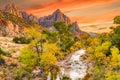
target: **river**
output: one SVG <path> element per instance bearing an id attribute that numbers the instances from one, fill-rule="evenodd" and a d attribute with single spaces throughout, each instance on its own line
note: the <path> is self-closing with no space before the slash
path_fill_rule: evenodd
<path id="1" fill-rule="evenodd" d="M 84 78 L 84 77 L 87 73 L 86 74 L 87 70 L 87 64 L 84 62 L 83 61 L 81 57 L 81 56 L 85 54 L 85 50 L 83 49 L 81 49 L 73 53 L 69 60 L 67 61 L 62 62 L 63 65 L 65 65 L 61 67 L 61 71 L 60 72 L 57 76 L 56 80 L 60 80 L 64 77 L 68 77 L 72 80 L 78 80 Z M 46 80 L 50 80 L 50 74 L 49 72 L 48 79 Z"/>

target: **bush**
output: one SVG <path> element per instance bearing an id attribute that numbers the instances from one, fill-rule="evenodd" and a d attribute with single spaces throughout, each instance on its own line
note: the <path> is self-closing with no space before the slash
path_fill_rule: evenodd
<path id="1" fill-rule="evenodd" d="M 14 37 L 13 40 L 13 42 L 18 43 L 19 39 L 18 37 Z"/>
<path id="2" fill-rule="evenodd" d="M 7 51 L 5 51 L 0 48 L 0 55 L 11 56 L 11 54 Z"/>
<path id="3" fill-rule="evenodd" d="M 0 65 L 4 64 L 5 63 L 4 59 L 0 56 Z"/>
<path id="4" fill-rule="evenodd" d="M 21 53 L 19 57 L 19 61 L 21 61 L 22 62 L 24 66 L 29 66 L 27 67 L 31 69 L 30 70 L 36 65 L 37 57 L 37 53 L 36 53 L 31 49 L 27 46 L 28 47 L 23 48 L 21 51 Z"/>
<path id="5" fill-rule="evenodd" d="M 24 38 L 26 37 L 14 37 L 13 40 L 13 42 L 22 44 L 26 44 L 30 43 L 31 40 L 29 39 Z"/>
<path id="6" fill-rule="evenodd" d="M 114 19 L 114 23 L 116 24 L 120 24 L 120 16 L 116 16 Z"/>
<path id="7" fill-rule="evenodd" d="M 72 80 L 68 77 L 63 77 L 63 79 L 61 80 Z"/>
<path id="8" fill-rule="evenodd" d="M 23 80 L 24 76 L 25 78 L 26 76 L 27 80 L 31 80 L 31 74 L 27 71 L 23 68 L 25 67 L 20 67 L 16 69 L 15 69 L 14 73 L 13 71 L 14 80 Z"/>

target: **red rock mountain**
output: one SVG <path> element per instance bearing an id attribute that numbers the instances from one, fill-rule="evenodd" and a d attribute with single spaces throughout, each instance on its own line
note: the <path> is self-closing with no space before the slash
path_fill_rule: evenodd
<path id="1" fill-rule="evenodd" d="M 46 16 L 39 18 L 39 24 L 43 25 L 41 26 L 49 27 L 53 26 L 54 22 L 59 21 L 63 21 L 67 24 L 70 24 L 71 22 L 72 21 L 68 18 L 70 17 L 68 17 L 62 13 L 58 8 L 52 15 Z"/>
<path id="2" fill-rule="evenodd" d="M 72 24 L 73 28 L 72 26 L 72 31 L 74 35 L 79 36 L 83 34 L 84 34 L 86 33 L 80 30 L 78 25 L 77 22 L 71 22 L 70 18 L 65 15 L 58 9 L 54 12 L 52 13 L 54 14 L 47 16 L 46 16 L 39 18 L 39 24 L 46 27 L 50 29 L 53 29 L 53 24 L 58 21 L 64 21 L 68 26 L 68 24 Z"/>
<path id="3" fill-rule="evenodd" d="M 1 12 L 4 16 L 6 16 L 8 19 L 12 19 L 11 21 L 13 21 L 15 24 L 12 25 L 12 22 L 7 22 L 9 30 L 11 25 L 12 27 L 11 29 L 13 31 L 5 30 L 8 31 L 6 33 L 10 35 L 10 34 L 13 34 L 14 37 L 15 34 L 14 34 L 14 32 L 16 33 L 17 30 L 17 34 L 19 33 L 19 31 L 21 31 L 19 27 L 20 25 L 18 25 L 18 24 L 23 24 L 23 21 L 24 23 L 31 23 L 31 22 L 34 22 L 37 23 L 45 27 L 49 28 L 48 28 L 53 30 L 54 29 L 53 24 L 58 21 L 64 21 L 68 25 L 68 24 L 72 24 L 73 26 L 71 31 L 73 32 L 74 35 L 79 36 L 85 33 L 86 33 L 80 30 L 78 25 L 77 22 L 71 22 L 70 18 L 66 16 L 65 14 L 64 14 L 58 9 L 50 15 L 49 16 L 45 16 L 38 19 L 37 17 L 31 14 L 30 15 L 26 13 L 25 11 L 21 11 L 16 7 L 16 5 L 12 3 L 10 3 L 6 5 L 5 8 L 3 9 L 3 12 Z M 4 13 L 3 12 L 7 12 L 8 13 L 16 16 L 15 17 L 16 17 L 15 19 L 12 19 L 12 18 L 14 18 L 14 16 L 12 16 L 12 18 L 11 17 L 9 17 L 9 15 L 7 16 L 7 15 L 4 15 Z M 23 27 L 27 25 L 25 24 Z M 16 18 L 17 18 L 18 20 L 16 20 Z M 1 17 L 2 15 L 0 15 Z M 17 25 L 17 27 L 15 25 Z M 21 19 L 18 19 L 21 18 Z M 18 23 L 18 24 L 15 23 Z M 10 21 L 8 20 L 8 21 Z M 16 22 L 16 21 L 18 21 Z M 8 17 L 9 17 L 9 18 Z M 2 20 L 2 19 L 1 19 Z M 27 22 L 26 22 L 27 21 Z M 18 31 L 19 30 L 19 31 Z"/>
<path id="4" fill-rule="evenodd" d="M 38 18 L 35 16 L 31 14 L 30 15 L 23 11 L 20 11 L 14 3 L 11 3 L 7 4 L 3 10 L 5 12 L 7 12 L 16 16 L 19 17 L 23 18 L 28 21 L 37 22 L 38 24 Z"/>
<path id="5" fill-rule="evenodd" d="M 18 17 L 22 17 L 22 14 L 21 13 L 14 3 L 10 4 L 12 3 L 10 3 L 6 5 L 3 11 L 6 12 L 10 13 Z"/>
<path id="6" fill-rule="evenodd" d="M 0 36 L 9 36 L 10 37 L 22 35 L 23 27 L 20 27 L 16 24 L 14 24 L 10 21 L 0 20 Z"/>

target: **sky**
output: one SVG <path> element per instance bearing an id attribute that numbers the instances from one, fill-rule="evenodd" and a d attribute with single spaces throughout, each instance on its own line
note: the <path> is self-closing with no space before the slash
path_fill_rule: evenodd
<path id="1" fill-rule="evenodd" d="M 56 9 L 60 9 L 63 13 L 70 17 L 71 20 L 73 21 L 77 21 L 80 27 L 84 28 L 86 31 L 87 29 L 82 26 L 96 25 L 101 24 L 105 24 L 107 27 L 107 23 L 109 26 L 113 21 L 114 17 L 120 15 L 120 0 L 0 0 L 0 8 L 2 9 L 4 6 L 10 2 L 14 2 L 19 8 L 20 9 L 26 11 L 30 14 L 31 13 L 38 17 L 46 16 L 52 14 Z M 102 30 L 102 28 L 99 29 Z M 92 28 L 94 28 L 93 26 Z"/>

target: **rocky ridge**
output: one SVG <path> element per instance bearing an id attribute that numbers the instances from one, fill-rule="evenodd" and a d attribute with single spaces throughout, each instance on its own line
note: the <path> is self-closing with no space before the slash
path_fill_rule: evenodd
<path id="1" fill-rule="evenodd" d="M 14 3 L 11 3 L 7 4 L 3 10 L 5 12 L 7 12 L 14 15 L 18 17 L 24 18 L 25 20 L 34 22 L 38 22 L 38 18 L 35 16 L 31 14 L 30 15 L 23 11 L 20 11 Z"/>
<path id="2" fill-rule="evenodd" d="M 60 21 L 64 21 L 68 26 L 68 24 L 72 24 L 73 28 L 72 26 L 72 31 L 75 36 L 80 36 L 86 33 L 80 30 L 77 22 L 71 22 L 70 18 L 64 14 L 58 9 L 54 12 L 52 13 L 54 14 L 46 16 L 39 18 L 39 24 L 46 27 L 50 29 L 54 29 L 53 26 L 54 23 Z"/>
<path id="3" fill-rule="evenodd" d="M 10 21 L 8 21 L 0 20 L 0 36 L 10 36 L 10 37 L 22 35 L 23 28 L 18 26 L 19 25 L 14 24 Z"/>
<path id="4" fill-rule="evenodd" d="M 8 14 L 14 15 L 12 18 L 7 15 L 7 16 L 13 20 L 12 22 L 11 20 L 11 23 L 8 19 L 7 23 L 5 19 L 4 23 L 5 22 L 8 24 L 3 27 L 8 26 L 8 28 L 4 29 L 4 33 L 6 31 L 8 35 L 11 35 L 12 33 L 12 36 L 16 35 L 22 31 L 24 30 L 21 28 L 20 27 L 21 25 L 17 25 L 12 23 L 20 20 L 18 20 L 14 21 L 16 19 L 12 19 L 14 17 L 21 18 L 21 19 L 20 21 L 22 22 L 19 22 L 20 24 L 23 23 L 28 23 L 24 25 L 22 25 L 24 27 L 25 26 L 29 23 L 34 22 L 47 28 L 51 30 L 54 30 L 53 24 L 56 22 L 63 21 L 68 25 L 68 24 L 72 24 L 72 27 L 73 25 L 71 32 L 72 30 L 72 33 L 76 36 L 80 36 L 86 33 L 80 30 L 78 25 L 77 22 L 72 22 L 69 17 L 64 14 L 58 9 L 54 12 L 53 13 L 53 14 L 39 18 L 38 18 L 35 16 L 31 14 L 28 14 L 24 11 L 20 11 L 16 6 L 14 3 L 11 3 L 7 4 L 3 10 L 4 13 L 2 14 L 10 13 Z M 3 33 L 1 32 L 0 32 L 1 35 Z M 22 30 L 18 30 L 21 29 L 22 29 Z M 30 26 L 29 24 L 28 26 Z M 9 30 L 6 30 L 7 29 Z"/>
<path id="5" fill-rule="evenodd" d="M 39 24 L 41 24 L 43 26 L 48 27 L 52 27 L 54 23 L 55 22 L 59 21 L 63 21 L 67 24 L 70 24 L 71 22 L 72 21 L 68 18 L 70 17 L 68 17 L 62 13 L 58 8 L 55 12 L 52 13 L 54 14 L 47 16 L 46 16 L 39 18 Z"/>

